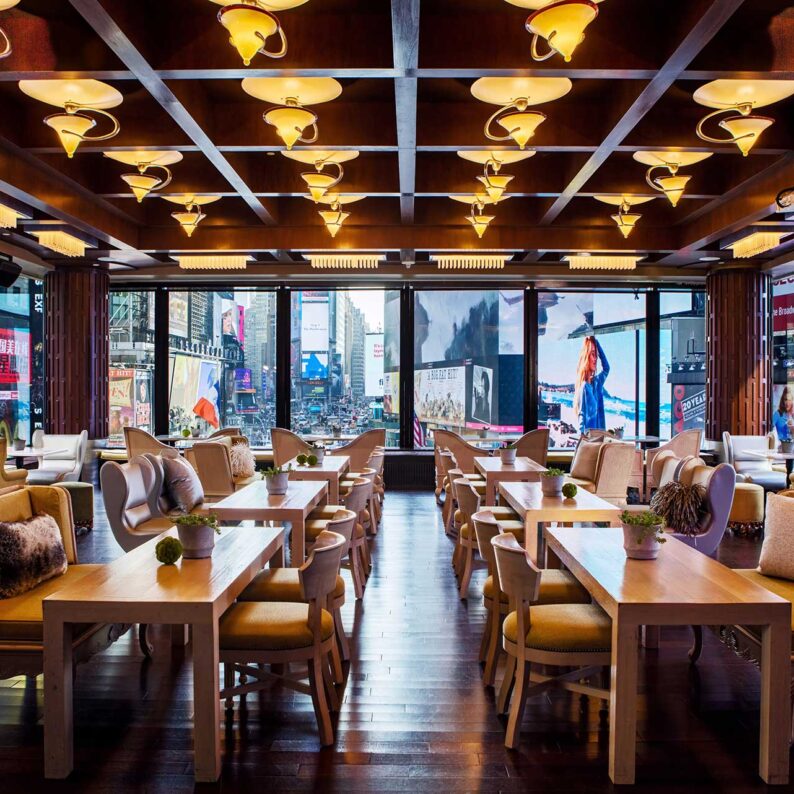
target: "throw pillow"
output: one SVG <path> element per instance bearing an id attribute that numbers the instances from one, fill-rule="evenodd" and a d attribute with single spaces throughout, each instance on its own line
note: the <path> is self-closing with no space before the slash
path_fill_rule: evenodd
<path id="1" fill-rule="evenodd" d="M 192 466 L 180 456 L 176 458 L 163 458 L 165 481 L 165 487 L 171 502 L 178 510 L 185 514 L 189 513 L 204 500 L 204 491 L 198 476 Z"/>
<path id="2" fill-rule="evenodd" d="M 31 590 L 44 581 L 63 574 L 67 569 L 67 560 L 59 526 L 53 517 L 48 515 L 38 515 L 16 522 L 0 522 L 0 598 L 11 598 L 22 594 Z"/>
<path id="3" fill-rule="evenodd" d="M 770 493 L 767 498 L 764 537 L 758 569 L 763 575 L 794 580 L 794 535 L 791 530 L 794 520 L 794 499 L 776 494 Z"/>
<path id="4" fill-rule="evenodd" d="M 241 444 L 237 444 L 232 446 L 230 450 L 231 470 L 234 477 L 246 478 L 254 476 L 256 469 L 256 463 L 254 455 L 248 446 Z"/>
<path id="5" fill-rule="evenodd" d="M 657 490 L 650 502 L 650 509 L 664 517 L 667 527 L 677 533 L 689 536 L 695 536 L 701 533 L 701 523 L 706 514 L 705 488 L 700 484 L 689 485 L 674 481 L 668 483 Z"/>
<path id="6" fill-rule="evenodd" d="M 571 477 L 582 480 L 593 481 L 595 478 L 596 469 L 599 453 L 602 447 L 603 442 L 600 438 L 599 440 L 589 441 L 584 440 L 579 443 L 572 464 L 570 473 Z"/>

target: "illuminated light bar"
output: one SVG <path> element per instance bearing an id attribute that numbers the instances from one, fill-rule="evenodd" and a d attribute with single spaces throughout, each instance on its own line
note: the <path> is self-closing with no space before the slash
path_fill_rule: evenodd
<path id="1" fill-rule="evenodd" d="M 754 232 L 729 245 L 735 258 L 747 258 L 752 257 L 773 249 L 779 246 L 784 233 L 776 232 Z"/>
<path id="2" fill-rule="evenodd" d="M 0 228 L 16 228 L 18 219 L 26 219 L 29 217 L 15 210 L 4 205 L 0 204 Z"/>
<path id="3" fill-rule="evenodd" d="M 495 270 L 504 268 L 509 256 L 501 255 L 455 254 L 448 255 L 435 255 L 432 260 L 437 263 L 439 270 Z"/>
<path id="4" fill-rule="evenodd" d="M 587 270 L 635 270 L 638 261 L 644 257 L 628 256 L 603 256 L 581 255 L 571 255 L 563 258 L 568 262 L 570 269 Z"/>
<path id="5" fill-rule="evenodd" d="M 245 270 L 250 257 L 244 254 L 238 255 L 196 255 L 174 256 L 180 268 L 188 270 Z"/>
<path id="6" fill-rule="evenodd" d="M 307 256 L 312 268 L 319 269 L 376 269 L 382 256 L 378 254 L 357 255 L 355 254 L 335 254 L 333 255 L 309 255 Z"/>
<path id="7" fill-rule="evenodd" d="M 39 244 L 67 257 L 83 257 L 88 246 L 85 242 L 63 231 L 35 231 L 31 232 L 38 240 Z"/>

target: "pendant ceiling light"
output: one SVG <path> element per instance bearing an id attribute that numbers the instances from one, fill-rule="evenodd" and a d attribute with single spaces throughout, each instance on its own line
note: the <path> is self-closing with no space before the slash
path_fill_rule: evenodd
<path id="1" fill-rule="evenodd" d="M 478 79 L 472 86 L 471 90 L 474 97 L 482 101 L 500 106 L 485 123 L 484 134 L 490 141 L 514 141 L 522 151 L 541 123 L 546 120 L 546 115 L 539 111 L 527 109 L 531 106 L 552 101 L 565 95 L 571 90 L 572 84 L 568 78 L 531 78 L 486 77 Z M 491 128 L 495 122 L 502 127 L 506 134 L 500 135 L 493 132 Z"/>
<path id="2" fill-rule="evenodd" d="M 115 88 L 94 79 L 65 79 L 63 80 L 21 80 L 18 87 L 27 95 L 40 101 L 63 108 L 64 112 L 48 116 L 44 119 L 44 123 L 55 131 L 68 157 L 72 158 L 82 141 L 104 141 L 116 136 L 121 128 L 116 118 L 105 110 L 120 105 L 124 98 Z M 89 136 L 88 134 L 97 124 L 96 119 L 87 114 L 96 114 L 110 121 L 112 126 L 110 131 L 101 135 Z"/>
<path id="3" fill-rule="evenodd" d="M 676 207 L 691 176 L 678 174 L 679 168 L 700 162 L 712 156 L 710 152 L 650 151 L 638 151 L 633 154 L 634 160 L 649 166 L 646 175 L 646 182 L 651 188 L 664 194 L 668 199 L 673 207 Z M 654 173 L 658 168 L 666 171 L 667 175 Z"/>
<path id="4" fill-rule="evenodd" d="M 544 61 L 559 53 L 566 62 L 570 62 L 574 51 L 584 39 L 586 27 L 597 18 L 599 0 L 506 0 L 510 4 L 533 10 L 526 22 L 526 30 L 533 35 L 531 50 L 532 58 L 537 61 Z M 540 38 L 544 40 L 548 48 L 546 52 L 541 52 L 538 45 Z"/>
<path id="5" fill-rule="evenodd" d="M 287 52 L 287 42 L 285 34 L 278 19 L 273 12 L 285 10 L 304 4 L 308 0 L 210 0 L 215 4 L 223 6 L 218 13 L 218 21 L 228 30 L 231 45 L 236 49 L 247 67 L 258 53 L 273 58 L 282 58 Z M 279 46 L 278 50 L 267 50 L 267 40 L 273 36 L 279 36 Z"/>
<path id="6" fill-rule="evenodd" d="M 478 202 L 471 205 L 471 214 L 465 218 L 471 224 L 479 239 L 481 239 L 495 216 L 484 214 L 484 204 Z"/>
<path id="7" fill-rule="evenodd" d="M 312 199 L 317 203 L 333 188 L 339 185 L 344 174 L 342 163 L 358 158 L 359 152 L 352 150 L 326 151 L 307 151 L 283 151 L 283 155 L 296 161 L 313 165 L 315 172 L 305 172 L 300 175 L 308 187 Z M 336 167 L 337 171 L 336 175 L 322 173 L 326 167 Z"/>
<path id="8" fill-rule="evenodd" d="M 483 184 L 485 191 L 493 203 L 498 203 L 503 197 L 507 187 L 514 177 L 508 174 L 498 174 L 501 167 L 501 162 L 497 161 L 487 161 L 484 167 L 484 174 L 476 178 Z"/>
<path id="9" fill-rule="evenodd" d="M 317 123 L 318 119 L 317 114 L 305 106 L 331 101 L 342 93 L 342 86 L 335 79 L 327 77 L 297 77 L 279 78 L 245 78 L 242 82 L 242 87 L 245 92 L 256 98 L 277 105 L 264 112 L 263 116 L 265 122 L 274 127 L 278 135 L 290 151 L 296 143 L 310 144 L 317 141 L 319 134 Z M 306 138 L 308 129 L 312 129 L 310 136 Z"/>
<path id="10" fill-rule="evenodd" d="M 179 151 L 154 151 L 138 150 L 134 151 L 104 152 L 104 156 L 117 162 L 137 167 L 137 173 L 128 173 L 121 176 L 122 180 L 127 183 L 139 203 L 153 191 L 159 191 L 169 185 L 172 179 L 172 174 L 168 166 L 179 162 L 184 158 Z M 162 175 L 148 173 L 153 169 L 158 169 L 162 171 Z"/>
<path id="11" fill-rule="evenodd" d="M 598 194 L 593 197 L 598 201 L 618 207 L 618 213 L 610 216 L 618 227 L 624 238 L 628 238 L 641 217 L 641 214 L 630 212 L 633 206 L 645 203 L 651 201 L 655 197 L 647 197 L 628 195 L 619 196 Z"/>
<path id="12" fill-rule="evenodd" d="M 176 194 L 169 196 L 162 196 L 163 199 L 172 203 L 182 205 L 184 210 L 171 213 L 171 217 L 173 218 L 181 225 L 188 237 L 191 237 L 199 224 L 206 216 L 202 211 L 201 207 L 219 200 L 221 196 L 197 196 L 190 194 Z"/>
<path id="13" fill-rule="evenodd" d="M 774 123 L 774 118 L 752 114 L 754 109 L 775 103 L 794 94 L 794 80 L 760 80 L 718 79 L 704 85 L 695 91 L 693 98 L 699 104 L 717 109 L 700 119 L 695 132 L 701 139 L 710 143 L 735 143 L 743 155 L 747 156 L 763 132 Z M 704 127 L 707 121 L 723 114 L 728 114 L 717 125 L 728 133 L 728 137 L 717 138 L 705 132 Z"/>
<path id="14" fill-rule="evenodd" d="M 12 52 L 12 46 L 10 40 L 4 30 L 0 27 L 0 59 L 8 57 Z M 0 12 L 8 10 L 18 4 L 21 0 L 0 0 Z"/>
<path id="15" fill-rule="evenodd" d="M 362 200 L 366 196 L 354 195 L 345 195 L 333 192 L 328 192 L 316 202 L 330 206 L 328 210 L 320 210 L 318 213 L 325 224 L 332 237 L 336 237 L 345 221 L 350 217 L 350 213 L 344 211 L 342 206 Z M 314 201 L 313 197 L 310 195 L 304 197 L 310 200 Z"/>

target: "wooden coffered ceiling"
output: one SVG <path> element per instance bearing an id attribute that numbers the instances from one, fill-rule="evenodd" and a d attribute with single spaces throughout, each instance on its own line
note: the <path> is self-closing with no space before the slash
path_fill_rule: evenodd
<path id="1" fill-rule="evenodd" d="M 0 63 L 0 192 L 38 221 L 58 221 L 97 245 L 87 253 L 95 261 L 125 264 L 124 277 L 170 274 L 175 253 L 227 250 L 251 253 L 250 274 L 299 274 L 306 251 L 376 251 L 395 264 L 382 266 L 382 273 L 404 272 L 400 263 L 415 262 L 414 276 L 432 269 L 421 265 L 435 252 L 470 249 L 511 255 L 505 275 L 563 275 L 562 255 L 579 251 L 639 253 L 641 277 L 697 277 L 711 265 L 701 257 L 730 258 L 723 246 L 748 227 L 794 230 L 794 223 L 773 209 L 777 191 L 794 183 L 794 96 L 763 111 L 777 120 L 746 159 L 733 144 L 710 146 L 697 138 L 694 127 L 707 110 L 692 100 L 694 89 L 715 78 L 794 79 L 794 7 L 782 0 L 606 0 L 569 65 L 558 58 L 533 62 L 523 9 L 496 0 L 314 0 L 279 15 L 289 40 L 288 56 L 277 61 L 260 55 L 246 69 L 216 18 L 218 6 L 206 0 L 23 0 L 0 18 L 14 45 L 14 53 Z M 335 240 L 326 231 L 313 204 L 302 198 L 301 165 L 280 156 L 281 142 L 261 117 L 266 105 L 242 92 L 241 78 L 285 75 L 334 76 L 344 85 L 339 99 L 319 106 L 319 148 L 356 148 L 362 154 L 346 166 L 345 192 L 365 195 Z M 470 191 L 481 168 L 456 156 L 457 150 L 487 148 L 482 126 L 493 108 L 473 99 L 469 87 L 479 76 L 569 76 L 574 86 L 567 96 L 540 107 L 549 116 L 530 143 L 536 156 L 509 167 L 512 198 L 493 209 L 496 219 L 480 241 L 465 219 L 467 208 L 446 196 Z M 115 112 L 122 132 L 107 143 L 83 144 L 70 161 L 42 120 L 49 108 L 19 92 L 17 80 L 89 76 L 112 84 L 125 98 Z M 103 151 L 142 148 L 175 149 L 185 154 L 165 192 L 221 195 L 190 239 L 169 215 L 176 207 L 153 196 L 138 205 L 119 176 L 126 168 L 102 156 Z M 670 148 L 716 153 L 688 170 L 693 179 L 676 209 L 662 197 L 641 207 L 642 221 L 626 241 L 610 219 L 611 208 L 592 199 L 596 193 L 653 195 L 633 151 Z M 57 259 L 23 231 L 1 238 L 49 260 Z M 794 237 L 766 258 L 777 262 L 794 248 Z"/>

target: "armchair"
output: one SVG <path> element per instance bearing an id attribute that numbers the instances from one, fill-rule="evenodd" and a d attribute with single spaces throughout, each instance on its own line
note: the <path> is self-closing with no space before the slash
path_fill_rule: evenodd
<path id="1" fill-rule="evenodd" d="M 619 506 L 624 506 L 626 502 L 628 485 L 635 453 L 634 445 L 630 443 L 612 442 L 605 441 L 599 445 L 595 469 L 592 480 L 588 479 L 570 478 L 574 483 L 586 490 L 606 500 Z"/>
<path id="2" fill-rule="evenodd" d="M 733 435 L 726 431 L 723 435 L 723 441 L 727 463 L 731 464 L 736 472 L 738 482 L 752 483 L 763 487 L 765 491 L 778 491 L 787 487 L 787 477 L 785 472 L 774 471 L 771 461 L 752 453 L 765 453 L 774 449 L 774 435 L 760 436 Z"/>
<path id="3" fill-rule="evenodd" d="M 283 465 L 294 458 L 299 454 L 308 454 L 311 449 L 310 445 L 293 432 L 287 429 L 275 427 L 271 429 L 271 439 L 273 448 L 274 466 L 278 467 Z"/>
<path id="4" fill-rule="evenodd" d="M 230 451 L 232 444 L 232 438 L 229 434 L 212 441 L 198 442 L 187 452 L 186 457 L 196 470 L 202 485 L 206 499 L 221 498 L 229 495 L 255 481 L 258 477 L 237 477 L 233 475 Z"/>
<path id="5" fill-rule="evenodd" d="M 435 445 L 441 449 L 450 451 L 454 457 L 458 468 L 465 474 L 472 474 L 476 473 L 474 458 L 488 456 L 488 452 L 465 441 L 460 435 L 447 430 L 437 429 L 434 433 Z"/>
<path id="6" fill-rule="evenodd" d="M 373 429 L 363 433 L 350 442 L 337 447 L 330 451 L 329 455 L 345 455 L 350 457 L 350 471 L 355 473 L 360 471 L 367 466 L 368 462 L 376 447 L 385 445 L 385 429 Z"/>
<path id="7" fill-rule="evenodd" d="M 175 448 L 162 443 L 149 433 L 138 428 L 124 427 L 124 437 L 128 458 L 130 460 L 146 453 L 158 454 L 167 457 L 175 457 L 179 456 L 179 451 Z"/>
<path id="8" fill-rule="evenodd" d="M 3 464 L 0 468 L 0 488 L 8 488 L 16 486 L 23 486 L 26 482 L 29 472 L 25 469 L 17 469 L 13 467 L 6 467 L 4 464 L 7 458 L 8 453 L 7 444 L 7 438 L 4 436 L 0 436 L 0 455 L 2 455 Z"/>
<path id="9" fill-rule="evenodd" d="M 531 431 L 525 434 L 516 442 L 517 456 L 522 457 L 527 457 L 534 461 L 540 465 L 545 467 L 547 461 L 550 431 L 546 428 L 541 428 Z"/>
<path id="10" fill-rule="evenodd" d="M 48 449 L 65 451 L 55 451 L 43 459 L 39 468 L 29 471 L 27 480 L 30 485 L 48 485 L 60 482 L 74 482 L 79 481 L 82 471 L 88 439 L 88 433 L 84 430 L 78 435 L 53 435 L 45 434 L 43 438 L 43 447 L 45 451 Z"/>

